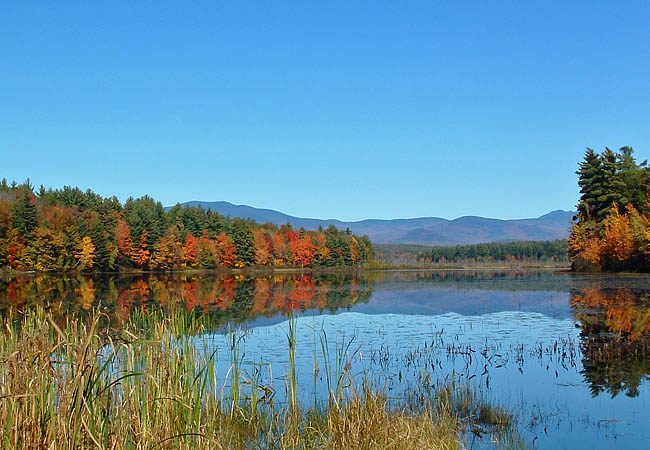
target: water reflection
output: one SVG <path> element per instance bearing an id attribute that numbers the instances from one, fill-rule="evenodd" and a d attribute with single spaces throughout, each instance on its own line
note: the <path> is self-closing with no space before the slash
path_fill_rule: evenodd
<path id="1" fill-rule="evenodd" d="M 298 310 L 303 326 L 298 329 L 296 362 L 302 385 L 309 385 L 314 376 L 314 328 L 326 330 L 334 348 L 347 340 L 363 346 L 352 362 L 355 373 L 369 373 L 381 379 L 393 396 L 429 375 L 431 380 L 454 379 L 475 383 L 483 394 L 518 410 L 522 426 L 539 447 L 566 448 L 565 434 L 595 447 L 638 447 L 648 436 L 646 432 L 650 398 L 647 386 L 650 376 L 650 280 L 647 276 L 583 275 L 536 270 L 500 271 L 468 271 L 427 272 L 409 271 L 350 274 L 280 274 L 261 276 L 198 274 L 191 275 L 94 277 L 54 276 L 25 276 L 0 278 L 0 314 L 5 315 L 37 305 L 45 305 L 62 324 L 69 313 L 82 314 L 100 306 L 117 330 L 128 318 L 153 311 L 179 311 L 209 319 L 208 326 L 196 330 L 196 340 L 205 340 L 220 351 L 218 361 L 225 374 L 231 361 L 226 351 L 228 337 L 218 330 L 231 321 L 252 329 L 245 339 L 247 363 L 272 363 L 277 378 L 286 363 L 286 314 Z M 305 316 L 334 312 L 314 318 Z"/>
<path id="2" fill-rule="evenodd" d="M 151 275 L 95 278 L 91 277 L 18 276 L 0 280 L 0 314 L 7 315 L 38 305 L 44 306 L 61 319 L 68 314 L 81 314 L 94 308 L 98 308 L 108 313 L 117 325 L 125 321 L 134 310 L 181 308 L 214 316 L 217 320 L 212 323 L 216 329 L 230 321 L 237 323 L 254 321 L 259 317 L 272 317 L 282 313 L 311 310 L 335 312 L 360 302 L 368 302 L 372 293 L 372 285 L 367 277 L 347 274 L 313 276 L 309 274 L 287 274 L 281 275 L 250 277 L 239 275 L 171 275 L 167 276 Z"/>
<path id="3" fill-rule="evenodd" d="M 229 323 L 266 324 L 281 321 L 288 311 L 336 312 L 342 310 L 373 314 L 438 315 L 452 312 L 466 316 L 512 311 L 538 312 L 553 318 L 573 318 L 580 330 L 578 343 L 582 360 L 581 374 L 594 397 L 604 392 L 613 397 L 621 393 L 631 397 L 638 396 L 641 384 L 650 378 L 650 285 L 647 278 L 583 277 L 549 271 L 470 271 L 429 272 L 409 271 L 314 275 L 310 274 L 278 274 L 267 276 L 196 274 L 149 275 L 102 277 L 41 275 L 0 278 L 0 314 L 5 315 L 37 305 L 43 305 L 51 311 L 57 322 L 64 323 L 67 314 L 83 314 L 97 307 L 106 312 L 114 328 L 119 328 L 134 311 L 181 309 L 210 317 L 210 325 L 215 331 Z"/>
<path id="4" fill-rule="evenodd" d="M 627 288 L 604 288 L 596 286 L 571 291 L 570 303 L 581 330 L 580 334 L 583 368 L 582 372 L 594 397 L 605 391 L 613 397 L 623 392 L 630 397 L 639 396 L 639 385 L 650 378 L 650 309 L 648 305 L 650 294 L 646 291 Z"/>

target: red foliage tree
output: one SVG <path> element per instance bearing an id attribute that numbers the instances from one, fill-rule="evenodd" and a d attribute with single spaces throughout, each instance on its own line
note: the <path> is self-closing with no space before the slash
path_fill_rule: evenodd
<path id="1" fill-rule="evenodd" d="M 187 268 L 188 267 L 192 267 L 192 268 L 197 266 L 197 244 L 196 240 L 192 234 L 188 232 L 185 237 L 185 244 L 183 248 L 183 260 Z"/>
<path id="2" fill-rule="evenodd" d="M 225 267 L 234 267 L 236 260 L 235 245 L 231 238 L 223 232 L 217 236 L 215 240 L 218 260 L 219 264 Z"/>
<path id="3" fill-rule="evenodd" d="M 117 221 L 115 235 L 117 241 L 118 253 L 118 257 L 120 261 L 126 262 L 133 261 L 134 251 L 134 246 L 131 237 L 129 228 L 125 220 L 121 219 Z"/>
<path id="4" fill-rule="evenodd" d="M 298 266 L 305 267 L 309 267 L 311 265 L 316 253 L 316 248 L 310 239 L 303 238 L 296 240 L 290 242 L 291 253 L 292 252 L 294 256 L 294 264 Z"/>

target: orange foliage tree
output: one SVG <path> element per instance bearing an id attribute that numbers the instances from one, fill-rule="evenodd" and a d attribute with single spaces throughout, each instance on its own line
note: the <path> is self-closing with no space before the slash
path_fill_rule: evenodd
<path id="1" fill-rule="evenodd" d="M 272 253 L 271 242 L 268 236 L 268 232 L 263 228 L 259 228 L 253 232 L 255 251 L 255 265 L 270 265 L 272 258 Z"/>
<path id="2" fill-rule="evenodd" d="M 303 267 L 307 267 L 311 266 L 313 259 L 314 261 L 316 246 L 308 239 L 303 239 L 294 240 L 290 241 L 290 248 L 292 253 L 294 257 L 293 263 L 298 266 Z"/>
<path id="3" fill-rule="evenodd" d="M 185 237 L 185 244 L 183 248 L 183 260 L 186 267 L 193 268 L 197 266 L 197 243 L 192 233 L 188 232 Z"/>
<path id="4" fill-rule="evenodd" d="M 630 203 L 627 208 L 628 214 L 620 214 L 618 207 L 615 203 L 610 210 L 603 223 L 604 228 L 601 241 L 601 254 L 604 258 L 619 262 L 628 261 L 633 255 L 637 249 L 630 224 L 629 215 L 636 211 Z"/>
<path id="5" fill-rule="evenodd" d="M 136 252 L 136 257 L 135 262 L 137 266 L 144 267 L 149 264 L 150 256 L 150 252 L 147 247 L 148 247 L 147 241 L 148 233 L 146 229 L 143 229 L 141 234 L 140 241 L 140 245 Z"/>
<path id="6" fill-rule="evenodd" d="M 215 241 L 217 253 L 217 258 L 218 264 L 227 267 L 234 267 L 236 260 L 235 245 L 232 239 L 223 232 L 216 237 Z"/>

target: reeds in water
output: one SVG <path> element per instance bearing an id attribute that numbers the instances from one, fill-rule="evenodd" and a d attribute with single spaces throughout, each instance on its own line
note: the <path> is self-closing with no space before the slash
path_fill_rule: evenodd
<path id="1" fill-rule="evenodd" d="M 19 323 L 6 319 L 0 337 L 0 441 L 3 448 L 73 449 L 90 448 L 108 449 L 325 448 L 455 449 L 461 447 L 464 419 L 450 401 L 433 401 L 422 403 L 419 408 L 390 406 L 384 393 L 368 387 L 343 399 L 341 394 L 349 345 L 340 348 L 333 368 L 327 378 L 335 402 L 324 408 L 301 409 L 298 400 L 298 387 L 295 364 L 295 317 L 289 320 L 289 401 L 286 407 L 274 407 L 269 387 L 262 385 L 255 365 L 247 375 L 242 370 L 238 334 L 232 333 L 230 380 L 230 403 L 223 404 L 224 382 L 215 371 L 214 352 L 202 351 L 182 333 L 186 328 L 199 329 L 200 325 L 175 316 L 142 318 L 146 323 L 128 323 L 117 334 L 102 326 L 102 316 L 97 314 L 90 322 L 72 318 L 64 325 L 57 325 L 42 309 L 26 313 Z M 327 354 L 326 336 L 322 335 L 323 352 Z"/>

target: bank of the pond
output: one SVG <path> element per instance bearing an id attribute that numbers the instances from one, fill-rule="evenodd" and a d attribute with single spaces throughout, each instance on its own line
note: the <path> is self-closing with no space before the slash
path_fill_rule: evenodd
<path id="1" fill-rule="evenodd" d="M 316 275 L 337 274 L 355 274 L 380 271 L 434 271 L 457 270 L 524 270 L 531 269 L 572 271 L 572 267 L 564 264 L 559 265 L 549 264 L 496 264 L 492 265 L 476 264 L 467 264 L 457 265 L 447 264 L 414 266 L 410 265 L 398 265 L 375 264 L 360 266 L 306 267 L 280 267 L 254 266 L 242 268 L 192 269 L 165 271 L 156 271 L 136 269 L 116 271 L 72 271 L 58 272 L 54 271 L 42 272 L 32 270 L 24 271 L 4 268 L 0 270 L 0 276 L 6 277 L 32 275 L 100 276 L 131 275 L 186 275 L 190 276 L 199 275 L 225 275 L 266 276 L 276 274 L 312 274 Z"/>

